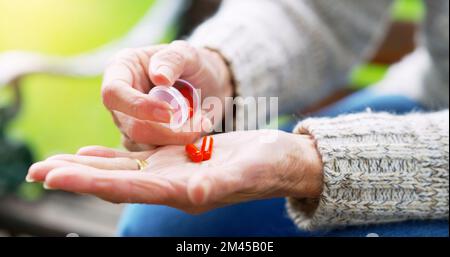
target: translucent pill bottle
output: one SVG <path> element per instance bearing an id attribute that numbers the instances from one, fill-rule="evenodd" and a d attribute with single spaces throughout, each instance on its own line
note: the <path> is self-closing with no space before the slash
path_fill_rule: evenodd
<path id="1" fill-rule="evenodd" d="M 173 111 L 173 115 L 171 121 L 169 125 L 171 129 L 177 129 L 181 127 L 191 118 L 199 112 L 199 96 L 196 90 L 193 85 L 188 82 L 184 80 L 178 79 L 172 87 L 164 86 L 157 86 L 151 89 L 149 95 L 155 98 L 168 103 L 172 107 Z"/>

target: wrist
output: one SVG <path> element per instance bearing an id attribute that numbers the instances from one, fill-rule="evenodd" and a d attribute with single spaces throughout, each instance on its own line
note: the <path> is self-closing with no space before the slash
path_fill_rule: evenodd
<path id="1" fill-rule="evenodd" d="M 299 198 L 319 198 L 322 192 L 323 182 L 323 165 L 320 154 L 317 148 L 315 140 L 309 135 L 303 135 L 288 133 L 284 141 L 284 148 L 283 158 L 285 163 L 281 172 L 289 179 L 288 183 L 282 183 L 283 186 L 284 196 Z"/>
<path id="2" fill-rule="evenodd" d="M 229 65 L 226 60 L 221 53 L 215 50 L 207 48 L 203 48 L 211 65 L 215 71 L 216 77 L 218 83 L 219 91 L 219 96 L 222 100 L 226 97 L 232 97 L 234 94 L 234 85 Z"/>

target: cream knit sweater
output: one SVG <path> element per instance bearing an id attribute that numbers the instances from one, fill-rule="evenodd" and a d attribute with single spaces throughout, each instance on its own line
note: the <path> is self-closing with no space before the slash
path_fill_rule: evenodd
<path id="1" fill-rule="evenodd" d="M 305 229 L 314 229 L 353 224 L 364 224 L 396 221 L 411 219 L 448 218 L 449 206 L 449 80 L 449 0 L 426 0 L 427 15 L 419 41 L 428 51 L 431 57 L 431 64 L 422 82 L 423 88 L 419 101 L 431 109 L 448 109 L 432 113 L 413 113 L 402 117 L 384 113 L 365 113 L 342 116 L 334 118 L 309 119 L 300 123 L 293 132 L 311 134 L 315 139 L 324 164 L 324 189 L 320 199 L 288 199 L 288 213 L 298 226 Z M 388 21 L 390 0 L 225 0 L 218 13 L 198 28 L 190 38 L 191 43 L 200 47 L 207 47 L 220 52 L 228 60 L 236 83 L 237 93 L 242 96 L 279 96 L 280 111 L 289 112 L 310 104 L 324 97 L 338 85 L 345 85 L 344 81 L 350 68 L 359 61 L 363 51 L 369 51 L 383 33 Z"/>

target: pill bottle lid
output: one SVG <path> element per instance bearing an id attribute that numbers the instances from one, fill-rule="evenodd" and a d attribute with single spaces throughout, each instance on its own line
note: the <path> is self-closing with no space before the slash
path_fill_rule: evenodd
<path id="1" fill-rule="evenodd" d="M 189 118 L 191 118 L 198 112 L 199 108 L 199 97 L 197 92 L 195 88 L 188 82 L 184 80 L 178 79 L 173 86 L 159 86 L 153 87 L 149 93 L 149 95 L 155 98 L 168 103 L 173 109 L 173 113 L 171 121 L 169 125 L 171 129 L 177 129 L 183 126 Z"/>

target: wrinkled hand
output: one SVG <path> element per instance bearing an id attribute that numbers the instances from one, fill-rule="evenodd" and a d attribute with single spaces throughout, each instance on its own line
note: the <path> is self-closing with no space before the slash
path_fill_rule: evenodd
<path id="1" fill-rule="evenodd" d="M 297 135 L 271 130 L 233 132 L 214 136 L 214 149 L 211 160 L 200 163 L 192 163 L 187 157 L 182 146 L 166 146 L 143 152 L 123 152 L 98 146 L 81 148 L 77 155 L 58 155 L 31 166 L 27 179 L 31 181 L 43 181 L 48 188 L 95 195 L 105 200 L 118 203 L 142 203 L 168 205 L 193 214 L 229 204 L 251 200 L 286 196 L 315 198 L 320 195 L 322 183 L 322 170 L 320 158 L 313 141 L 309 136 Z M 145 160 L 150 164 L 144 171 L 139 171 L 135 159 Z M 274 135 L 278 132 L 275 142 L 267 143 L 261 138 Z"/>
<path id="2" fill-rule="evenodd" d="M 171 86 L 179 78 L 185 79 L 201 90 L 202 97 L 215 96 L 221 99 L 232 95 L 231 81 L 227 66 L 222 58 L 218 53 L 205 49 L 194 48 L 184 41 L 175 41 L 168 45 L 161 45 L 132 49 L 126 49 L 116 55 L 105 71 L 102 89 L 102 96 L 104 104 L 112 113 L 115 122 L 124 136 L 124 146 L 131 150 L 143 149 L 138 145 L 155 145 L 184 144 L 192 142 L 201 136 L 201 131 L 193 132 L 175 132 L 159 123 L 169 123 L 171 116 L 171 111 L 169 105 L 147 95 L 151 88 L 157 85 Z M 204 119 L 199 119 L 199 122 L 209 122 Z"/>

